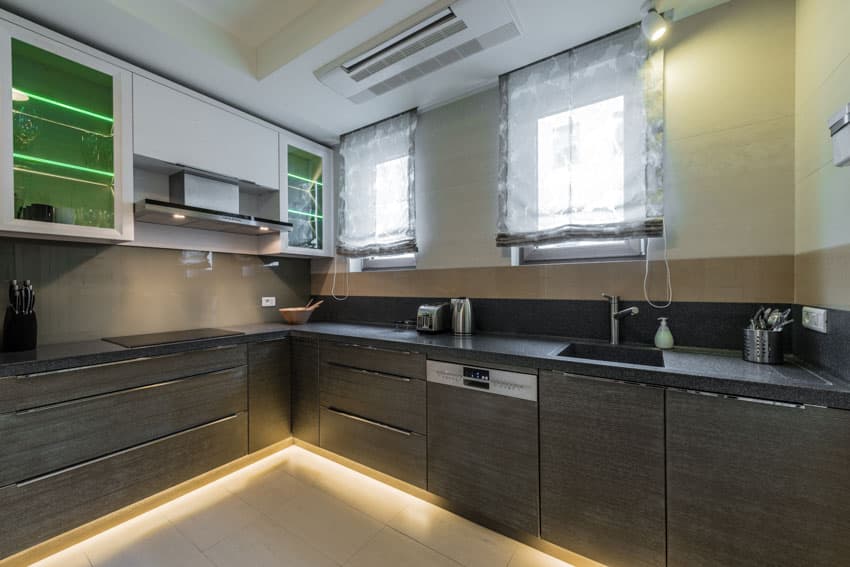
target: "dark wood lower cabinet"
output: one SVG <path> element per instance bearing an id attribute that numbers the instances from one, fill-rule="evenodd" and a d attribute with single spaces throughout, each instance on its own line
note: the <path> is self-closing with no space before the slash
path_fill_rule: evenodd
<path id="1" fill-rule="evenodd" d="M 247 447 L 247 417 L 244 412 L 145 444 L 21 483 L 0 488 L 0 559 L 116 510 L 245 455 Z"/>
<path id="2" fill-rule="evenodd" d="M 542 371 L 539 378 L 540 430 L 541 530 L 543 538 L 611 567 L 662 567 L 665 563 L 665 501 L 664 390 L 655 388 L 547 371 Z"/>
<path id="3" fill-rule="evenodd" d="M 506 528 L 535 535 L 539 535 L 538 426 L 538 408 L 535 402 L 428 382 L 428 490 L 448 500 L 460 513 Z"/>
<path id="4" fill-rule="evenodd" d="M 803 408 L 680 392 L 667 392 L 668 560 L 669 567 L 757 567 L 803 565 L 810 567 L 850 566 L 850 411 L 807 407 Z"/>
<path id="5" fill-rule="evenodd" d="M 321 447 L 336 453 L 421 488 L 426 487 L 426 437 L 420 434 L 392 427 L 357 416 L 329 408 L 321 407 Z"/>
<path id="6" fill-rule="evenodd" d="M 249 451 L 253 452 L 288 438 L 291 434 L 291 386 L 290 382 L 291 368 L 290 361 L 291 357 L 289 340 L 284 339 L 249 344 L 248 349 Z"/>
<path id="7" fill-rule="evenodd" d="M 318 341 L 314 339 L 298 337 L 291 337 L 292 367 L 292 435 L 298 439 L 319 446 L 319 348 Z"/>

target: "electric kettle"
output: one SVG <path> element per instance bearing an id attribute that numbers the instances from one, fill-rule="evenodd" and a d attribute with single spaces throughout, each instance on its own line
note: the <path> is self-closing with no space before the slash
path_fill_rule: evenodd
<path id="1" fill-rule="evenodd" d="M 451 300 L 452 312 L 452 328 L 455 335 L 463 336 L 472 334 L 473 324 L 471 303 L 469 298 L 454 298 Z"/>

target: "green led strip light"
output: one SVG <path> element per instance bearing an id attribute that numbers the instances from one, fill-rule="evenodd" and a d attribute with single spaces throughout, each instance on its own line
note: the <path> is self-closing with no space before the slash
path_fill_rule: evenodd
<path id="1" fill-rule="evenodd" d="M 113 118 L 69 105 L 52 99 L 17 89 L 13 89 L 27 96 L 31 99 L 49 104 L 68 110 L 105 121 L 113 124 Z"/>
<path id="2" fill-rule="evenodd" d="M 307 216 L 313 218 L 319 219 L 323 219 L 323 216 L 318 214 L 310 213 L 305 212 L 296 210 L 288 209 L 288 212 L 292 214 Z"/>
<path id="3" fill-rule="evenodd" d="M 322 182 L 306 178 L 290 173 L 288 173 L 288 176 L 292 178 L 311 183 L 315 184 L 322 187 L 323 183 Z"/>
<path id="4" fill-rule="evenodd" d="M 61 162 L 27 155 L 18 153 L 13 153 L 13 158 L 21 160 L 67 168 L 69 169 L 106 176 L 113 177 L 114 173 Z"/>

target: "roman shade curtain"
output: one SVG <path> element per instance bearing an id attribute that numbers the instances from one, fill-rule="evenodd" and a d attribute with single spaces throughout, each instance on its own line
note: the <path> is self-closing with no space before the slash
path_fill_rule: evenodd
<path id="1" fill-rule="evenodd" d="M 416 252 L 415 211 L 414 139 L 417 120 L 417 111 L 413 110 L 342 136 L 339 148 L 338 238 L 337 253 L 344 256 L 357 257 L 382 256 Z"/>
<path id="2" fill-rule="evenodd" d="M 497 246 L 545 245 L 580 240 L 609 240 L 661 236 L 663 229 L 663 51 L 650 49 L 639 28 L 635 26 L 501 76 L 499 204 Z"/>

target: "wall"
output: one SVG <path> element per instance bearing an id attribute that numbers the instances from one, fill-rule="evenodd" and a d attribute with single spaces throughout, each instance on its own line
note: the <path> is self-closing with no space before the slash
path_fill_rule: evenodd
<path id="1" fill-rule="evenodd" d="M 850 101 L 850 34 L 846 28 L 850 17 L 850 3 L 845 0 L 799 0 L 797 6 L 796 107 L 796 221 L 795 225 L 797 261 L 796 274 L 796 303 L 833 307 L 846 310 L 850 309 L 850 233 L 848 229 L 848 212 L 850 208 L 850 167 L 838 168 L 832 165 L 832 151 L 827 124 L 829 117 Z"/>
<path id="2" fill-rule="evenodd" d="M 666 210 L 675 297 L 683 301 L 790 302 L 793 298 L 794 234 L 794 0 L 736 0 L 676 23 L 666 44 Z M 421 114 L 417 135 L 417 230 L 421 249 L 416 272 L 352 273 L 352 295 L 416 296 L 435 297 L 455 295 L 500 298 L 596 299 L 603 290 L 632 299 L 642 299 L 643 265 L 639 262 L 511 267 L 509 253 L 495 247 L 495 233 L 499 100 L 494 88 Z M 314 262 L 313 293 L 330 294 L 329 262 Z M 662 295 L 661 265 L 652 264 L 651 295 Z M 653 257 L 661 253 L 656 244 Z"/>
<path id="3" fill-rule="evenodd" d="M 36 292 L 40 344 L 87 340 L 110 336 L 280 320 L 276 309 L 259 308 L 260 296 L 277 296 L 278 306 L 305 304 L 309 293 L 309 261 L 301 259 L 262 258 L 255 256 L 117 246 L 21 240 L 2 238 L 0 242 L 0 281 L 11 279 L 32 279 Z"/>

